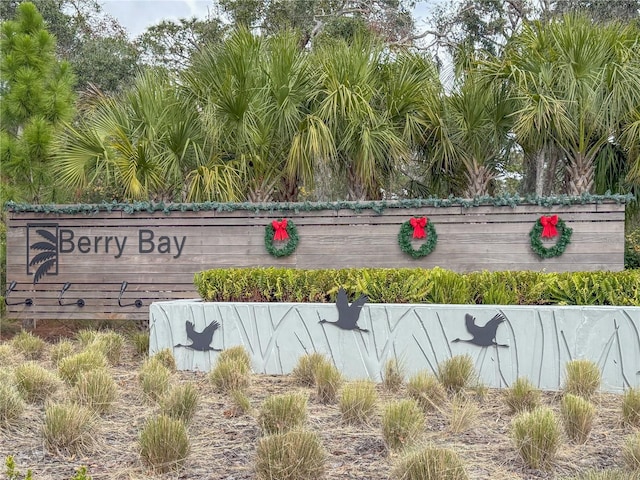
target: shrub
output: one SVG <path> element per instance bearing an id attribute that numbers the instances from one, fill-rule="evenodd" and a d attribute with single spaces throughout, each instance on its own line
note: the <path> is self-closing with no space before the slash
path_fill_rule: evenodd
<path id="1" fill-rule="evenodd" d="M 257 480 L 311 480 L 324 477 L 326 455 L 317 434 L 306 431 L 290 431 L 285 433 L 272 435 L 259 439 L 257 449 L 255 470 Z"/>
<path id="2" fill-rule="evenodd" d="M 385 364 L 384 371 L 382 375 L 382 384 L 385 389 L 391 392 L 397 392 L 404 382 L 405 376 L 405 369 L 403 364 L 397 358 L 390 358 Z"/>
<path id="3" fill-rule="evenodd" d="M 155 472 L 163 473 L 179 469 L 184 463 L 190 452 L 190 444 L 186 428 L 183 422 L 165 415 L 160 415 L 147 421 L 140 434 L 139 441 L 140 455 L 143 461 L 152 468 Z"/>
<path id="4" fill-rule="evenodd" d="M 125 341 L 123 336 L 114 331 L 104 331 L 96 334 L 93 340 L 89 345 L 90 348 L 95 348 L 100 351 L 111 365 L 116 365 L 120 363 L 121 356 Z"/>
<path id="5" fill-rule="evenodd" d="M 315 371 L 319 365 L 330 364 L 328 358 L 324 355 L 315 351 L 314 353 L 307 354 L 300 357 L 296 365 L 292 371 L 292 375 L 297 383 L 304 386 L 314 386 L 315 382 Z"/>
<path id="6" fill-rule="evenodd" d="M 250 371 L 244 362 L 237 362 L 233 360 L 224 360 L 222 361 L 217 361 L 214 367 L 209 374 L 209 380 L 217 390 L 221 392 L 242 391 L 248 388 L 250 381 Z"/>
<path id="7" fill-rule="evenodd" d="M 600 386 L 601 380 L 601 374 L 599 368 L 594 362 L 585 359 L 568 361 L 565 367 L 565 376 L 564 391 L 571 394 L 581 396 L 588 399 L 597 391 Z"/>
<path id="8" fill-rule="evenodd" d="M 516 413 L 524 411 L 530 411 L 540 406 L 541 396 L 540 390 L 535 387 L 526 377 L 519 377 L 514 382 L 509 389 L 506 390 L 504 394 L 504 400 L 512 413 Z"/>
<path id="9" fill-rule="evenodd" d="M 636 228 L 636 229 L 625 235 L 625 241 L 624 264 L 626 269 L 640 269 L 640 228 Z"/>
<path id="10" fill-rule="evenodd" d="M 58 342 L 51 347 L 50 352 L 50 357 L 53 364 L 57 367 L 61 360 L 74 354 L 75 350 L 74 344 L 68 339 L 63 339 Z"/>
<path id="11" fill-rule="evenodd" d="M 512 422 L 512 434 L 519 454 L 523 460 L 529 467 L 537 469 L 545 469 L 550 467 L 555 458 L 558 449 L 560 445 L 560 430 L 556 419 L 552 411 L 547 408 L 541 407 L 535 409 L 530 412 L 524 412 L 517 415 Z"/>
<path id="12" fill-rule="evenodd" d="M 75 385 L 83 374 L 93 370 L 106 368 L 107 360 L 101 352 L 94 350 L 85 350 L 85 351 L 63 358 L 58 364 L 58 373 L 63 380 L 71 385 Z"/>
<path id="13" fill-rule="evenodd" d="M 136 356 L 147 356 L 149 352 L 149 332 L 135 332 L 131 337 L 131 341 L 133 345 Z"/>
<path id="14" fill-rule="evenodd" d="M 375 411 L 378 396 L 376 392 L 374 383 L 367 380 L 355 381 L 345 384 L 341 391 L 339 402 L 339 406 L 342 418 L 345 423 L 352 424 L 365 423 L 371 418 Z"/>
<path id="15" fill-rule="evenodd" d="M 96 418 L 93 412 L 86 407 L 73 403 L 66 404 L 50 404 L 45 409 L 45 418 L 43 430 L 44 441 L 48 450 L 54 453 L 69 454 L 84 454 L 93 443 L 93 435 L 96 425 Z"/>
<path id="16" fill-rule="evenodd" d="M 591 430 L 595 413 L 595 408 L 593 404 L 584 398 L 570 394 L 565 394 L 562 400 L 561 409 L 561 414 L 565 432 L 569 438 L 577 443 L 582 444 L 586 442 Z"/>
<path id="17" fill-rule="evenodd" d="M 477 419 L 479 411 L 477 404 L 461 395 L 456 395 L 454 398 L 448 411 L 449 425 L 449 430 L 455 433 L 460 433 L 469 429 Z"/>
<path id="18" fill-rule="evenodd" d="M 5 427 L 16 423 L 23 413 L 26 407 L 23 399 L 16 388 L 12 385 L 0 383 L 0 427 Z"/>
<path id="19" fill-rule="evenodd" d="M 625 423 L 634 426 L 640 426 L 640 389 L 636 388 L 630 388 L 624 392 L 622 399 L 622 418 Z"/>
<path id="20" fill-rule="evenodd" d="M 442 385 L 435 376 L 426 370 L 423 370 L 410 377 L 407 383 L 407 393 L 409 397 L 415 399 L 424 411 L 429 411 L 443 404 L 446 399 L 446 391 Z"/>
<path id="21" fill-rule="evenodd" d="M 160 409 L 161 413 L 175 419 L 179 420 L 188 425 L 194 417 L 199 401 L 199 393 L 192 383 L 186 383 L 172 388 L 160 401 Z"/>
<path id="22" fill-rule="evenodd" d="M 175 357 L 172 350 L 169 348 L 165 348 L 160 350 L 151 356 L 151 359 L 160 363 L 171 372 L 176 372 L 177 368 Z"/>
<path id="23" fill-rule="evenodd" d="M 22 476 L 21 472 L 17 469 L 15 461 L 12 455 L 8 455 L 5 462 L 6 471 L 5 469 L 6 480 L 21 480 Z M 23 476 L 24 480 L 33 480 L 33 473 L 31 469 L 27 469 L 27 471 L 24 477 Z"/>
<path id="24" fill-rule="evenodd" d="M 454 356 L 438 364 L 438 378 L 446 390 L 452 392 L 458 392 L 470 386 L 477 377 L 472 358 L 467 354 Z"/>
<path id="25" fill-rule="evenodd" d="M 301 393 L 289 393 L 287 394 L 275 395 L 267 397 L 261 406 L 258 417 L 258 423 L 263 433 L 267 435 L 286 432 L 303 427 L 307 419 L 307 397 Z"/>
<path id="26" fill-rule="evenodd" d="M 636 433 L 636 434 L 629 436 L 625 441 L 622 452 L 623 458 L 627 467 L 633 470 L 640 470 L 640 433 Z"/>
<path id="27" fill-rule="evenodd" d="M 400 458 L 394 470 L 392 478 L 407 480 L 466 480 L 469 478 L 461 461 L 456 452 L 450 449 L 430 446 L 407 454 Z"/>
<path id="28" fill-rule="evenodd" d="M 323 403 L 331 403 L 335 401 L 337 396 L 337 393 L 342 383 L 342 376 L 339 370 L 332 363 L 320 363 L 315 370 L 315 379 L 316 393 L 319 400 Z"/>
<path id="29" fill-rule="evenodd" d="M 117 384 L 111 375 L 104 368 L 91 371 L 85 372 L 75 385 L 73 395 L 77 403 L 85 406 L 97 413 L 104 413 L 109 411 L 117 397 L 118 393 Z"/>
<path id="30" fill-rule="evenodd" d="M 156 401 L 160 399 L 169 389 L 169 385 L 171 372 L 160 362 L 152 359 L 145 361 L 141 368 L 138 376 L 140 385 L 144 394 L 149 400 Z"/>
<path id="31" fill-rule="evenodd" d="M 13 348 L 27 359 L 30 360 L 36 360 L 41 358 L 46 345 L 46 342 L 42 339 L 34 335 L 30 332 L 23 330 L 14 336 L 11 342 Z"/>
<path id="32" fill-rule="evenodd" d="M 42 402 L 58 390 L 60 383 L 59 378 L 52 372 L 34 362 L 28 362 L 16 367 L 14 371 L 16 386 L 23 398 L 30 403 L 37 403 Z"/>
<path id="33" fill-rule="evenodd" d="M 219 353 L 217 360 L 221 362 L 227 360 L 243 363 L 250 372 L 251 368 L 251 358 L 244 346 L 239 345 L 232 347 L 228 348 Z"/>
<path id="34" fill-rule="evenodd" d="M 412 399 L 404 399 L 390 403 L 384 407 L 382 418 L 382 432 L 384 440 L 388 448 L 392 450 L 401 449 L 413 444 L 421 435 L 424 427 L 424 415 L 422 410 L 416 401 Z"/>

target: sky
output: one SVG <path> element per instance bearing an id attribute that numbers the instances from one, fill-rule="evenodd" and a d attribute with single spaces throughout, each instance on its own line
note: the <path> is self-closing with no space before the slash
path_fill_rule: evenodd
<path id="1" fill-rule="evenodd" d="M 175 20 L 181 18 L 189 18 L 195 16 L 202 19 L 207 16 L 208 10 L 212 4 L 212 0 L 101 0 L 105 12 L 116 18 L 127 30 L 131 38 L 135 37 L 142 33 L 147 27 L 159 23 L 162 19 Z M 414 16 L 420 26 L 420 18 L 427 14 L 435 5 L 443 0 L 416 1 Z"/>

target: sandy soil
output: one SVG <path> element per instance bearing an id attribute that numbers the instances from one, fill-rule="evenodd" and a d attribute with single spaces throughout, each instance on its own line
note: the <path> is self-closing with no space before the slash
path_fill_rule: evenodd
<path id="1" fill-rule="evenodd" d="M 111 368 L 120 388 L 119 399 L 113 411 L 103 416 L 94 435 L 95 442 L 91 450 L 81 457 L 65 457 L 46 451 L 42 439 L 43 405 L 30 405 L 20 425 L 0 431 L 0 459 L 13 454 L 19 469 L 24 473 L 30 467 L 38 480 L 59 480 L 71 478 L 79 465 L 87 465 L 93 480 L 159 478 L 239 480 L 256 478 L 253 469 L 256 445 L 260 434 L 255 417 L 257 410 L 268 395 L 301 390 L 308 395 L 309 429 L 318 433 L 327 452 L 326 479 L 388 480 L 399 454 L 389 454 L 382 439 L 379 415 L 368 425 L 354 427 L 342 424 L 338 404 L 323 405 L 316 399 L 314 389 L 298 387 L 289 376 L 254 375 L 248 392 L 254 411 L 251 415 L 231 416 L 233 403 L 226 395 L 215 392 L 204 373 L 180 372 L 173 374 L 172 383 L 193 382 L 201 392 L 201 402 L 189 431 L 193 449 L 183 469 L 176 473 L 154 476 L 141 464 L 137 451 L 137 437 L 146 419 L 158 412 L 157 406 L 145 400 L 137 381 L 137 370 L 142 362 L 128 346 L 120 365 Z M 528 469 L 519 458 L 509 434 L 512 417 L 504 403 L 502 391 L 489 390 L 483 398 L 473 397 L 479 408 L 478 415 L 470 428 L 460 433 L 455 433 L 449 428 L 448 408 L 427 415 L 422 443 L 452 448 L 460 455 L 471 479 L 560 479 L 574 476 L 591 468 L 604 469 L 622 467 L 621 449 L 625 438 L 635 430 L 620 423 L 621 395 L 599 394 L 593 399 L 597 407 L 597 416 L 590 438 L 585 445 L 574 445 L 565 438 L 553 470 L 546 472 Z M 557 411 L 560 399 L 558 392 L 544 392 L 543 403 Z M 405 396 L 403 390 L 393 394 L 386 392 L 378 385 L 380 404 Z M 56 400 L 62 400 L 70 394 L 66 388 L 55 394 Z M 53 370 L 53 365 L 46 359 L 41 364 Z"/>

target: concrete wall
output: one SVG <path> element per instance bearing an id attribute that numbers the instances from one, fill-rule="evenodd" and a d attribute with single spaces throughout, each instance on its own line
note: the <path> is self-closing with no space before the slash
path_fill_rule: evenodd
<path id="1" fill-rule="evenodd" d="M 197 333 L 215 321 L 220 324 L 208 346 L 218 350 L 242 344 L 251 354 L 254 372 L 283 375 L 290 372 L 304 353 L 319 352 L 328 355 L 348 379 L 369 378 L 379 382 L 386 362 L 394 357 L 404 361 L 408 376 L 424 368 L 436 373 L 438 363 L 455 355 L 469 354 L 473 358 L 482 382 L 489 387 L 508 387 L 518 376 L 525 376 L 542 389 L 557 390 L 563 385 L 565 362 L 575 359 L 591 359 L 601 368 L 603 378 L 602 390 L 616 392 L 640 385 L 640 307 L 592 307 L 369 304 L 362 308 L 357 325 L 368 332 L 342 329 L 328 323 L 319 323 L 319 319 L 338 320 L 338 309 L 333 304 L 249 303 L 206 303 L 194 299 L 153 303 L 150 308 L 150 353 L 172 347 L 179 369 L 209 371 L 215 362 L 218 351 L 199 351 L 183 346 L 191 343 L 186 331 L 186 322 L 192 322 Z M 497 314 L 503 315 L 504 321 L 492 332 L 481 327 Z M 466 314 L 475 317 L 478 329 L 473 336 L 466 327 Z M 503 345 L 481 346 L 482 340 Z M 475 343 L 464 342 L 475 338 Z"/>

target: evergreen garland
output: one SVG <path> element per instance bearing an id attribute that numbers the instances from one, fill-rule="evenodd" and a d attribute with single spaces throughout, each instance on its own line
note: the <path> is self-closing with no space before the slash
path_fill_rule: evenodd
<path id="1" fill-rule="evenodd" d="M 530 232 L 530 241 L 532 250 L 539 256 L 542 258 L 549 258 L 562 255 L 570 241 L 572 233 L 572 229 L 566 226 L 565 222 L 558 217 L 556 228 L 561 229 L 562 233 L 554 246 L 549 248 L 544 247 L 541 238 L 543 230 L 543 226 L 539 218 Z"/>
<path id="2" fill-rule="evenodd" d="M 286 231 L 289 237 L 289 238 L 286 244 L 280 248 L 277 248 L 274 244 L 275 229 L 271 223 L 267 224 L 265 228 L 265 237 L 264 235 L 265 246 L 268 252 L 275 257 L 282 257 L 291 255 L 296 249 L 299 242 L 299 238 L 296 226 L 291 220 L 287 220 L 287 224 Z M 280 222 L 283 219 L 279 219 Z"/>
<path id="3" fill-rule="evenodd" d="M 437 241 L 437 234 L 433 222 L 427 221 L 425 228 L 426 230 L 426 239 L 419 249 L 414 249 L 411 243 L 414 230 L 409 221 L 405 221 L 401 226 L 398 236 L 398 243 L 402 251 L 410 255 L 415 259 L 421 258 L 430 254 L 435 248 Z"/>

